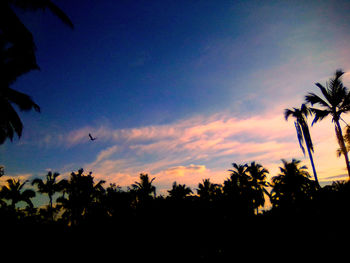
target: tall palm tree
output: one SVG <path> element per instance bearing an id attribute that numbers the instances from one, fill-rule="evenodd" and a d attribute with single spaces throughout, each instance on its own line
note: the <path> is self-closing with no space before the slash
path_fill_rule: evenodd
<path id="1" fill-rule="evenodd" d="M 85 175 L 83 169 L 79 169 L 78 172 L 72 172 L 69 180 L 64 179 L 60 181 L 60 186 L 63 193 L 61 197 L 57 198 L 57 202 L 60 203 L 61 207 L 65 208 L 65 212 L 63 214 L 63 218 L 67 219 L 71 225 L 77 225 L 84 219 L 91 214 L 96 206 L 100 206 L 100 202 L 101 198 L 105 192 L 105 190 L 102 185 L 106 182 L 101 179 L 96 185 L 94 182 L 94 178 L 91 171 L 89 174 Z M 69 196 L 65 196 L 66 193 Z"/>
<path id="2" fill-rule="evenodd" d="M 27 95 L 10 88 L 10 85 L 20 76 L 32 70 L 39 69 L 36 61 L 35 52 L 35 46 L 32 34 L 20 20 L 14 11 L 13 6 L 20 9 L 32 11 L 48 9 L 62 21 L 73 29 L 73 24 L 65 13 L 58 7 L 49 0 L 2 0 L 0 3 L 0 144 L 3 144 L 8 137 L 11 141 L 15 133 L 20 137 L 22 133 L 23 125 L 16 111 L 12 106 L 13 103 L 18 106 L 21 111 L 27 111 L 31 110 L 40 111 L 39 106 Z"/>
<path id="3" fill-rule="evenodd" d="M 305 155 L 305 151 L 304 144 L 304 142 L 306 146 L 313 171 L 314 177 L 317 184 L 319 185 L 319 183 L 314 163 L 313 156 L 314 149 L 313 144 L 309 130 L 309 128 L 307 122 L 307 117 L 311 114 L 311 110 L 304 104 L 302 104 L 300 109 L 298 108 L 289 109 L 285 109 L 284 115 L 286 120 L 291 116 L 295 119 L 294 124 L 296 129 L 298 141 L 304 155 Z"/>
<path id="4" fill-rule="evenodd" d="M 26 202 L 32 209 L 33 205 L 33 204 L 30 199 L 34 197 L 35 197 L 35 193 L 32 189 L 27 189 L 23 190 L 24 185 L 28 182 L 26 181 L 22 183 L 21 183 L 20 179 L 16 180 L 17 179 L 8 179 L 7 181 L 7 185 L 4 185 L 1 189 L 0 193 L 3 198 L 11 201 L 11 208 L 15 209 L 16 204 L 22 201 Z"/>
<path id="5" fill-rule="evenodd" d="M 251 163 L 248 167 L 249 174 L 251 179 L 250 183 L 255 196 L 254 201 L 255 208 L 257 209 L 257 215 L 258 213 L 258 209 L 260 206 L 264 206 L 265 202 L 264 193 L 268 193 L 265 187 L 267 187 L 268 186 L 266 181 L 267 177 L 267 175 L 270 172 L 266 169 L 260 164 L 253 162 L 251 162 Z"/>
<path id="6" fill-rule="evenodd" d="M 60 174 L 56 172 L 54 174 L 50 171 L 49 171 L 46 176 L 46 182 L 39 178 L 37 178 L 32 181 L 32 185 L 37 185 L 39 193 L 43 194 L 47 194 L 49 198 L 49 207 L 52 212 L 53 204 L 53 195 L 57 192 L 61 191 L 63 187 L 60 187 L 60 183 L 56 181 L 56 179 Z"/>
<path id="7" fill-rule="evenodd" d="M 316 83 L 316 85 L 320 90 L 324 97 L 322 98 L 314 93 L 309 93 L 305 98 L 306 102 L 312 105 L 318 105 L 322 108 L 311 108 L 312 112 L 314 113 L 315 117 L 312 124 L 324 119 L 324 118 L 328 116 L 332 116 L 332 121 L 335 125 L 335 130 L 339 145 L 344 156 L 348 173 L 349 178 L 350 180 L 350 167 L 348 155 L 345 144 L 340 123 L 342 113 L 346 113 L 350 111 L 350 94 L 347 88 L 343 84 L 341 78 L 344 72 L 340 69 L 335 72 L 334 77 L 329 80 L 330 81 L 326 83 L 326 87 L 319 83 Z"/>

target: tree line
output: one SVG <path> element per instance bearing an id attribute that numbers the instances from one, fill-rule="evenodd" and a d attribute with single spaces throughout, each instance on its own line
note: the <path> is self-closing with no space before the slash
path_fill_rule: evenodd
<path id="1" fill-rule="evenodd" d="M 196 260 L 221 259 L 231 259 L 238 250 L 249 250 L 246 246 L 246 242 L 251 242 L 261 230 L 265 228 L 264 241 L 278 247 L 292 239 L 298 239 L 302 234 L 307 242 L 315 242 L 316 246 L 328 244 L 330 236 L 333 245 L 350 234 L 347 227 L 338 232 L 324 226 L 331 225 L 338 225 L 350 219 L 348 208 L 350 201 L 350 181 L 338 181 L 323 187 L 319 186 L 299 160 L 294 159 L 290 161 L 282 160 L 279 173 L 268 180 L 269 171 L 260 164 L 255 162 L 239 164 L 233 162 L 229 177 L 221 184 L 211 182 L 209 178 L 199 182 L 196 190 L 175 181 L 165 195 L 156 195 L 155 179 L 146 174 L 140 174 L 138 181 L 125 188 L 112 184 L 106 187 L 104 181 L 95 181 L 92 173 L 87 173 L 82 169 L 72 172 L 69 178 L 61 180 L 58 172 L 48 172 L 44 178 L 36 178 L 30 181 L 24 181 L 14 178 L 9 178 L 0 190 L 0 224 L 12 229 L 14 236 L 35 236 L 40 240 L 47 238 L 62 239 L 77 245 L 85 240 L 98 241 L 106 247 L 116 243 L 103 242 L 111 236 L 119 236 L 118 244 L 122 243 L 121 247 L 111 248 L 121 253 L 125 252 L 134 253 L 130 243 L 139 242 L 144 257 L 160 253 L 165 255 L 184 256 L 185 254 Z M 37 195 L 47 195 L 48 203 L 37 208 L 31 200 Z M 271 202 L 271 208 L 263 210 L 266 201 Z M 159 252 L 150 252 L 154 246 L 161 248 Z M 161 241 L 164 235 L 167 242 Z M 250 244 L 251 248 L 259 244 Z M 276 239 L 281 240 L 276 245 Z"/>
<path id="2" fill-rule="evenodd" d="M 115 184 L 104 187 L 105 181 L 101 180 L 95 183 L 92 173 L 85 173 L 83 169 L 71 173 L 70 178 L 58 180 L 60 173 L 48 171 L 44 179 L 36 178 L 31 181 L 24 181 L 14 178 L 7 179 L 5 184 L 0 187 L 0 209 L 3 219 L 7 217 L 13 220 L 26 220 L 42 224 L 60 223 L 70 227 L 78 226 L 94 220 L 112 220 L 119 217 L 136 217 L 154 206 L 164 203 L 164 207 L 175 204 L 189 204 L 208 209 L 219 209 L 221 214 L 226 218 L 253 216 L 260 216 L 266 214 L 291 214 L 306 211 L 311 206 L 315 204 L 317 199 L 325 193 L 332 194 L 339 192 L 346 192 L 349 186 L 349 181 L 339 181 L 321 188 L 311 177 L 305 165 L 301 165 L 301 161 L 294 159 L 289 161 L 283 159 L 279 174 L 267 181 L 268 170 L 258 163 L 254 162 L 242 164 L 234 163 L 229 171 L 231 175 L 221 184 L 214 183 L 208 178 L 199 183 L 197 189 L 192 189 L 184 184 L 173 183 L 172 188 L 167 191 L 167 195 L 156 195 L 155 178 L 150 178 L 148 174 L 140 174 L 139 180 L 125 189 Z M 37 195 L 46 195 L 48 200 L 47 204 L 36 208 L 31 200 Z M 263 209 L 267 200 L 271 203 L 270 209 Z"/>

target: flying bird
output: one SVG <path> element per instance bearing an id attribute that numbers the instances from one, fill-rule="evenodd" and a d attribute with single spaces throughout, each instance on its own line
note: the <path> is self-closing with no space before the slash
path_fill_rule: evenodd
<path id="1" fill-rule="evenodd" d="M 91 141 L 93 141 L 97 139 L 97 137 L 92 137 L 92 136 L 89 132 L 89 137 Z"/>

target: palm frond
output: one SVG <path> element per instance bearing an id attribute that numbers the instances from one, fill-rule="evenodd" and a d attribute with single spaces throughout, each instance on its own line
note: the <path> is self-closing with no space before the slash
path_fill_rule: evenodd
<path id="1" fill-rule="evenodd" d="M 0 97 L 0 128 L 0 144 L 2 144 L 8 137 L 11 141 L 12 140 L 14 135 L 14 131 L 11 122 L 9 121 L 9 117 L 8 110 L 9 110 L 11 105 L 9 105 L 9 103 L 7 101 Z"/>
<path id="2" fill-rule="evenodd" d="M 24 25 L 10 7 L 6 4 L 1 6 L 0 11 L 0 26 L 1 36 L 3 40 L 1 49 L 2 55 L 1 63 L 5 66 L 2 70 L 3 75 L 6 79 L 8 84 L 12 83 L 21 75 L 30 71 L 38 68 L 35 55 L 35 46 L 32 34 Z M 10 46 L 4 46 L 10 44 Z"/>
<path id="3" fill-rule="evenodd" d="M 350 127 L 348 124 L 345 129 L 344 139 L 347 145 L 348 143 L 350 146 Z"/>
<path id="4" fill-rule="evenodd" d="M 107 182 L 104 180 L 100 180 L 94 187 L 95 190 L 102 192 L 104 191 L 104 189 L 102 185 Z"/>
<path id="5" fill-rule="evenodd" d="M 343 144 L 344 139 L 341 134 L 341 133 L 338 128 L 339 127 L 335 126 L 335 131 L 338 143 L 340 147 L 341 154 L 339 156 L 342 154 L 346 154 L 347 152 L 346 145 Z"/>
<path id="6" fill-rule="evenodd" d="M 303 145 L 304 141 L 303 139 L 303 135 L 300 125 L 296 120 L 295 122 L 294 122 L 297 133 L 297 137 L 299 142 L 299 145 L 302 150 L 302 151 L 305 156 L 305 149 Z"/>
<path id="7" fill-rule="evenodd" d="M 64 23 L 69 26 L 69 27 L 74 28 L 74 26 L 72 22 L 68 16 L 56 5 L 51 1 L 49 0 L 38 0 L 34 1 L 22 0 L 12 0 L 11 2 L 16 6 L 24 10 L 28 10 L 35 11 L 40 9 L 45 10 L 43 9 L 48 9 Z"/>
<path id="8" fill-rule="evenodd" d="M 341 69 L 337 69 L 335 73 L 334 72 L 334 77 L 330 79 L 329 84 L 329 85 L 332 90 L 336 90 L 338 88 L 344 87 L 343 86 L 341 78 L 342 76 L 345 72 Z"/>
<path id="9" fill-rule="evenodd" d="M 43 180 L 39 178 L 35 178 L 32 182 L 32 185 L 36 185 L 35 184 L 37 185 L 39 189 L 43 187 L 44 185 L 44 184 Z"/>
<path id="10" fill-rule="evenodd" d="M 323 119 L 332 113 L 331 112 L 331 111 L 327 109 L 326 110 L 322 110 L 314 108 L 311 108 L 311 110 L 315 116 L 313 121 L 311 125 L 312 125 L 317 122 Z"/>
<path id="11" fill-rule="evenodd" d="M 340 108 L 339 110 L 343 113 L 349 112 L 350 110 L 350 92 L 347 92 L 343 99 L 341 104 L 339 108 Z"/>
<path id="12" fill-rule="evenodd" d="M 336 79 L 340 79 L 341 77 L 345 72 L 341 69 L 337 69 L 335 73 L 335 77 Z"/>
<path id="13" fill-rule="evenodd" d="M 332 106 L 335 107 L 341 107 L 342 104 L 348 92 L 346 88 L 340 82 L 339 86 L 334 89 L 334 96 L 333 94 L 334 100 Z"/>
<path id="14" fill-rule="evenodd" d="M 19 138 L 21 136 L 23 128 L 23 125 L 17 113 L 11 105 L 6 100 L 3 105 L 0 106 L 0 107 L 2 111 L 0 115 L 0 125 L 1 129 L 5 128 L 6 130 L 5 131 L 10 139 L 11 141 L 13 138 L 14 132 L 16 132 Z"/>
<path id="15" fill-rule="evenodd" d="M 24 44 L 26 41 L 20 40 L 22 44 L 16 43 L 6 49 L 1 51 L 2 53 L 1 63 L 3 64 L 2 72 L 4 77 L 2 81 L 6 81 L 7 85 L 11 84 L 20 76 L 32 70 L 38 70 L 39 68 L 36 61 L 35 54 L 35 47 L 30 47 L 31 43 Z"/>
<path id="16" fill-rule="evenodd" d="M 310 108 L 309 108 L 304 102 L 301 106 L 300 110 L 303 116 L 304 115 L 306 117 L 307 117 L 312 114 L 312 112 Z"/>
<path id="17" fill-rule="evenodd" d="M 307 123 L 305 123 L 301 125 L 301 127 L 303 134 L 306 145 L 306 147 L 310 149 L 311 152 L 314 152 L 313 144 L 310 133 Z"/>
<path id="18" fill-rule="evenodd" d="M 332 104 L 332 96 L 329 94 L 331 91 L 325 88 L 322 84 L 319 83 L 315 83 L 315 84 L 320 90 L 323 95 L 326 99 L 326 100 Z"/>
<path id="19" fill-rule="evenodd" d="M 21 190 L 28 181 L 27 180 L 22 183 L 21 184 L 19 179 L 18 181 L 17 181 L 19 186 L 18 190 Z"/>
<path id="20" fill-rule="evenodd" d="M 331 108 L 331 107 L 327 102 L 317 95 L 313 93 L 307 93 L 309 94 L 305 96 L 305 100 L 306 102 L 311 104 L 313 106 L 315 104 L 319 104 L 324 107 L 327 108 Z"/>
<path id="21" fill-rule="evenodd" d="M 342 149 L 340 148 L 339 147 L 336 151 L 336 153 L 337 157 L 341 157 L 341 156 L 343 153 Z"/>
<path id="22" fill-rule="evenodd" d="M 49 8 L 52 13 L 60 19 L 60 20 L 71 28 L 72 28 L 73 30 L 74 26 L 72 22 L 68 16 L 56 5 L 54 4 L 50 1 L 46 1 L 47 3 L 47 8 Z"/>
<path id="23" fill-rule="evenodd" d="M 294 116 L 295 111 L 289 109 L 285 109 L 284 111 L 284 115 L 286 122 L 290 116 Z"/>
<path id="24" fill-rule="evenodd" d="M 331 95 L 332 101 L 331 103 L 333 107 L 339 107 L 339 106 L 342 102 L 344 98 L 348 92 L 346 87 L 344 87 L 342 82 L 341 77 L 344 73 L 341 69 L 338 69 L 335 73 L 333 78 L 330 79 L 329 84 L 329 88 Z"/>
<path id="25" fill-rule="evenodd" d="M 40 108 L 29 96 L 25 94 L 10 88 L 7 88 L 4 95 L 5 95 L 10 102 L 14 103 L 23 111 L 28 111 L 33 109 L 38 112 L 40 112 Z"/>

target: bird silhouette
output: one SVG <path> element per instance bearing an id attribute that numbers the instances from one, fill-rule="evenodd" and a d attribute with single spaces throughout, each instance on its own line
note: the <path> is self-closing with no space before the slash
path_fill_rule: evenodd
<path id="1" fill-rule="evenodd" d="M 91 141 L 93 141 L 97 139 L 97 137 L 92 137 L 92 136 L 89 132 L 89 137 Z"/>

